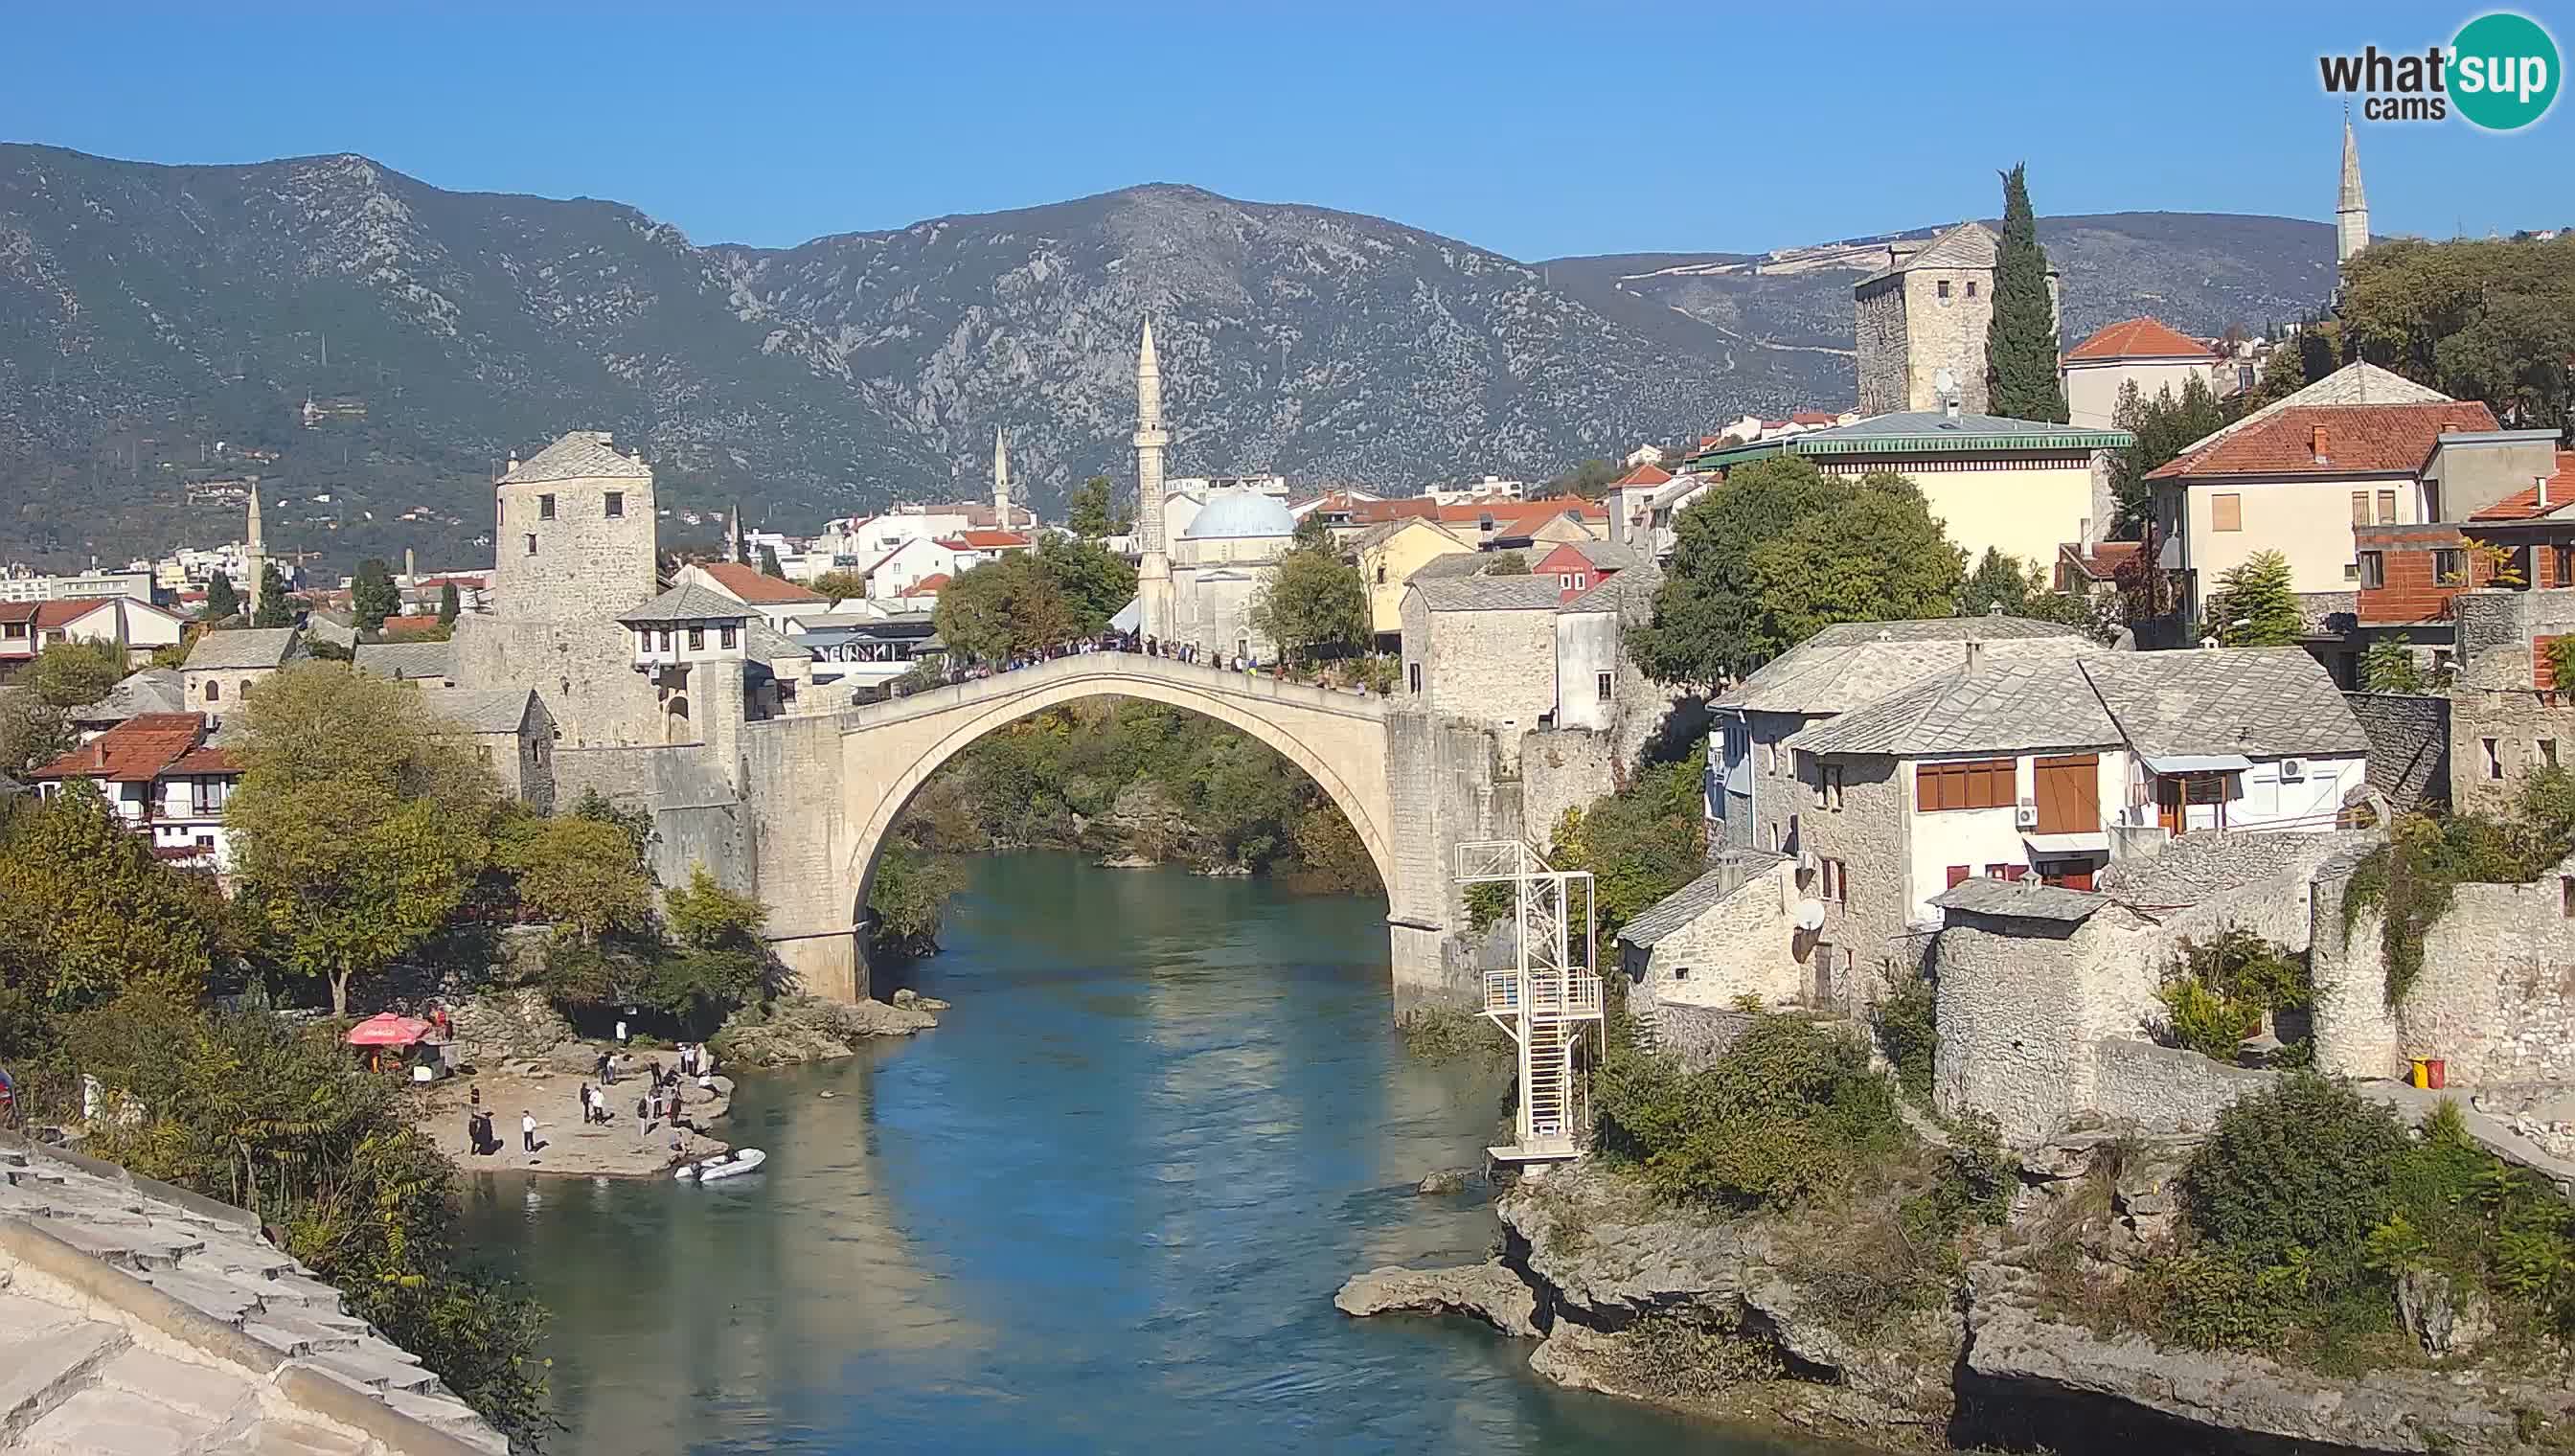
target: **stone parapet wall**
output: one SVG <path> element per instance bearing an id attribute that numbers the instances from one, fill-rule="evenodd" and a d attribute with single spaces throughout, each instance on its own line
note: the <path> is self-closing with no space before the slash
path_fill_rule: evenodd
<path id="1" fill-rule="evenodd" d="M 2451 801 L 2451 700 L 2440 696 L 2366 692 L 2345 693 L 2345 702 L 2368 737 L 2367 781 L 2399 812 L 2411 811 L 2427 803 Z"/>
<path id="2" fill-rule="evenodd" d="M 2143 1038 L 2110 1038 L 2097 1043 L 2091 1051 L 2096 1070 L 2095 1095 L 2097 1110 L 2114 1122 L 2159 1132 L 2207 1130 L 2227 1106 L 2270 1085 L 2279 1073 L 2223 1064 L 2193 1051 L 2164 1046 Z"/>
<path id="3" fill-rule="evenodd" d="M 2575 1081 L 2575 917 L 2566 912 L 2571 897 L 2561 876 L 2575 871 L 2574 861 L 2532 884 L 2458 884 L 2448 911 L 2425 933 L 2422 968 L 2399 1007 L 2386 1005 L 2382 914 L 2366 906 L 2343 923 L 2348 877 L 2319 880 L 2316 898 L 2316 940 L 2312 964 L 2317 994 L 2315 1029 L 2319 1066 L 2336 1073 L 2364 1077 L 2399 1077 L 2413 1058 L 2440 1058 L 2449 1085 L 2466 1088 Z"/>

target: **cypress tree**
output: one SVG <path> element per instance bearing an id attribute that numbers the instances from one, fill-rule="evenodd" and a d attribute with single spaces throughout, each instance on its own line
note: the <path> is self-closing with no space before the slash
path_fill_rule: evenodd
<path id="1" fill-rule="evenodd" d="M 257 628 L 273 628 L 291 626 L 295 620 L 295 608 L 288 596 L 282 573 L 277 563 L 271 561 L 263 564 L 260 591 L 260 604 L 251 626 Z"/>
<path id="2" fill-rule="evenodd" d="M 2026 191 L 2024 163 L 2002 174 L 2005 203 L 1987 345 L 1988 408 L 1999 417 L 2064 424 L 2069 412 L 2058 379 L 2058 342 L 2054 312 L 2048 292 L 2046 257 L 2036 238 L 2034 213 Z"/>
<path id="3" fill-rule="evenodd" d="M 208 581 L 202 619 L 209 622 L 220 622 L 237 615 L 242 610 L 239 596 L 227 575 L 219 571 L 211 575 Z"/>

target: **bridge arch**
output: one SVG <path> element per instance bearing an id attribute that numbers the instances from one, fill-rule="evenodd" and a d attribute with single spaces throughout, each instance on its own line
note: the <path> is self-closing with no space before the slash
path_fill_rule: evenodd
<path id="1" fill-rule="evenodd" d="M 1349 821 L 1367 850 L 1391 904 L 1397 885 L 1392 809 L 1387 778 L 1384 704 L 1378 699 L 1129 654 L 1093 654 L 1067 658 L 854 711 L 842 716 L 842 817 L 851 834 L 843 861 L 855 919 L 863 914 L 879 853 L 904 809 L 936 770 L 979 739 L 1026 717 L 1085 698 L 1120 697 L 1162 704 L 1224 723 L 1261 741 L 1306 773 Z"/>

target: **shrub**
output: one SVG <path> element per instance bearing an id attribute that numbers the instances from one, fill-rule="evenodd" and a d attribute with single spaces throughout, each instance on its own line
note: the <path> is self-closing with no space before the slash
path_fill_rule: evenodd
<path id="1" fill-rule="evenodd" d="M 2162 985 L 2158 993 L 2166 1008 L 2165 1040 L 2215 1060 L 2232 1063 L 2239 1059 L 2241 1041 L 2259 1031 L 2263 1013 L 2259 1004 L 2233 997 L 2190 974 Z"/>
<path id="2" fill-rule="evenodd" d="M 1930 1102 L 1937 1050 L 1936 989 L 1928 979 L 1915 977 L 1877 1005 L 1872 1015 L 1880 1049 L 1895 1069 L 1903 1092 L 1918 1102 Z"/>
<path id="3" fill-rule="evenodd" d="M 2366 1101 L 2346 1085 L 2302 1072 L 2224 1110 L 2210 1139 L 2195 1153 L 2182 1178 L 2191 1226 L 2207 1241 L 2247 1269 L 2262 1270 L 2299 1261 L 2315 1294 L 2327 1297 L 2360 1282 L 2365 1271 L 2367 1238 L 2385 1217 L 2398 1164 L 2409 1148 L 2408 1135 L 2393 1109 Z"/>
<path id="4" fill-rule="evenodd" d="M 1786 1206 L 1845 1183 L 1865 1156 L 1895 1147 L 1903 1138 L 1889 1083 L 1870 1068 L 1868 1046 L 1855 1036 L 1785 1015 L 1761 1015 L 1710 1068 L 1692 1073 L 1667 1058 L 1615 1047 L 1593 1084 L 1599 1149 L 1638 1166 L 1647 1183 L 1666 1197 L 1733 1207 Z"/>

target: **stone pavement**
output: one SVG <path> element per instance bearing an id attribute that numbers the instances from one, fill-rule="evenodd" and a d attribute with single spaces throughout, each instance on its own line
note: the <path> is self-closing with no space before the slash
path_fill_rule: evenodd
<path id="1" fill-rule="evenodd" d="M 249 1214 L 101 1163 L 13 1138 L 0 1139 L 0 1453 L 58 1456 L 463 1456 L 508 1452 L 509 1443 L 405 1352 L 346 1311 L 339 1292 L 263 1240 Z"/>

